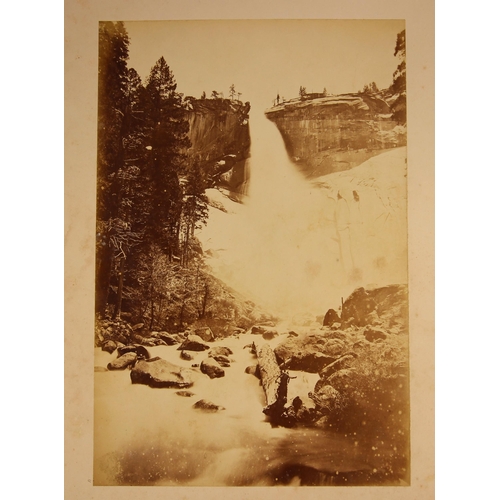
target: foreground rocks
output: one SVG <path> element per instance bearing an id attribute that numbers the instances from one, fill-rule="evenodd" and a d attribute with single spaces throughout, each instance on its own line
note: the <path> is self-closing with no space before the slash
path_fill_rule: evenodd
<path id="1" fill-rule="evenodd" d="M 197 351 L 202 351 L 210 349 L 210 346 L 205 343 L 202 338 L 197 335 L 189 335 L 184 341 L 178 348 L 178 350 Z"/>
<path id="2" fill-rule="evenodd" d="M 151 387 L 160 388 L 187 388 L 192 386 L 194 382 L 193 377 L 194 373 L 191 369 L 180 367 L 160 358 L 154 358 L 149 360 L 142 360 L 136 363 L 135 367 L 131 371 L 131 380 L 134 384 L 138 383 L 147 385 Z"/>
<path id="3" fill-rule="evenodd" d="M 225 410 L 225 408 L 219 405 L 217 405 L 209 401 L 203 399 L 198 401 L 193 405 L 193 408 L 207 412 L 217 412 L 223 410 Z"/>
<path id="4" fill-rule="evenodd" d="M 200 367 L 201 372 L 209 376 L 211 379 L 216 378 L 224 377 L 225 373 L 224 369 L 218 364 L 216 360 L 212 358 L 209 358 L 202 361 Z"/>
<path id="5" fill-rule="evenodd" d="M 111 362 L 107 366 L 108 370 L 123 370 L 129 367 L 134 365 L 137 359 L 137 354 L 134 352 L 128 352 L 117 358 Z"/>

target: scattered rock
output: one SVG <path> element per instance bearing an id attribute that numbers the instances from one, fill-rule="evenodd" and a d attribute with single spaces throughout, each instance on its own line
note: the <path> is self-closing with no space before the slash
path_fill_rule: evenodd
<path id="1" fill-rule="evenodd" d="M 170 346 L 179 343 L 179 340 L 177 339 L 172 335 L 167 332 L 159 332 L 157 336 L 167 345 Z"/>
<path id="2" fill-rule="evenodd" d="M 177 391 L 176 394 L 182 397 L 191 397 L 195 395 L 193 392 L 185 390 L 180 390 L 182 391 Z"/>
<path id="3" fill-rule="evenodd" d="M 246 366 L 245 373 L 253 375 L 259 379 L 261 378 L 259 365 L 257 363 L 256 365 L 252 365 L 247 367 Z"/>
<path id="4" fill-rule="evenodd" d="M 104 342 L 101 348 L 102 350 L 107 352 L 111 354 L 112 353 L 116 350 L 117 347 L 115 342 L 111 340 L 107 340 L 109 341 Z"/>
<path id="5" fill-rule="evenodd" d="M 221 355 L 212 356 L 212 358 L 218 362 L 220 366 L 225 367 L 230 367 L 230 361 L 228 357 Z"/>
<path id="6" fill-rule="evenodd" d="M 297 337 L 300 335 L 294 331 L 289 331 L 288 334 L 288 338 L 292 338 Z"/>
<path id="7" fill-rule="evenodd" d="M 191 365 L 191 367 L 196 368 L 198 368 L 200 366 L 199 363 L 195 363 Z"/>
<path id="8" fill-rule="evenodd" d="M 200 366 L 201 372 L 209 376 L 211 379 L 216 378 L 224 377 L 225 372 L 213 358 L 209 358 L 202 361 Z"/>
<path id="9" fill-rule="evenodd" d="M 218 355 L 227 356 L 231 355 L 233 354 L 232 350 L 227 347 L 219 346 L 210 349 L 209 353 L 208 351 L 208 356 L 210 357 L 214 357 Z"/>
<path id="10" fill-rule="evenodd" d="M 198 401 L 193 405 L 193 408 L 202 410 L 208 412 L 215 412 L 223 410 L 225 410 L 225 408 L 221 406 L 215 404 L 209 401 L 203 399 Z"/>
<path id="11" fill-rule="evenodd" d="M 107 365 L 108 370 L 123 370 L 132 365 L 136 362 L 137 358 L 137 354 L 134 352 L 129 352 L 117 358 L 111 362 Z"/>
<path id="12" fill-rule="evenodd" d="M 329 309 L 325 315 L 323 321 L 323 326 L 331 326 L 335 323 L 340 321 L 340 319 L 337 312 L 333 309 Z"/>
<path id="13" fill-rule="evenodd" d="M 185 360 L 189 361 L 194 359 L 193 354 L 192 356 L 189 352 L 183 351 L 181 351 L 180 357 L 184 360 Z"/>
<path id="14" fill-rule="evenodd" d="M 182 350 L 199 351 L 207 350 L 210 348 L 199 336 L 195 335 L 189 335 L 178 348 L 178 350 Z"/>
<path id="15" fill-rule="evenodd" d="M 255 335 L 259 335 L 258 334 L 262 335 L 265 340 L 269 340 L 277 336 L 278 336 L 278 332 L 275 330 L 271 328 L 266 325 L 258 325 L 252 327 L 251 333 Z"/>
<path id="16" fill-rule="evenodd" d="M 135 366 L 131 371 L 131 377 L 132 383 L 139 383 L 159 388 L 170 387 L 185 388 L 193 386 L 193 372 L 189 369 L 177 366 L 161 358 L 154 358 L 150 360 L 141 360 L 137 362 Z"/>

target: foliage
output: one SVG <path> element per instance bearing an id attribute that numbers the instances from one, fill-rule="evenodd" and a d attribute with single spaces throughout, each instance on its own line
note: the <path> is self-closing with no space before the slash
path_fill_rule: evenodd
<path id="1" fill-rule="evenodd" d="M 397 98 L 393 104 L 393 117 L 398 123 L 402 124 L 406 123 L 406 40 L 405 29 L 397 35 L 397 37 L 394 56 L 398 58 L 400 62 L 399 63 L 396 70 L 393 74 L 393 82 L 391 86 L 391 89 L 394 94 L 397 94 Z"/>

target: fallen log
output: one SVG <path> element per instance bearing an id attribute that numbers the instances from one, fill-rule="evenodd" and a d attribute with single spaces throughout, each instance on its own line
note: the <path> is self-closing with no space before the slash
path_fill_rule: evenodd
<path id="1" fill-rule="evenodd" d="M 266 406 L 262 411 L 271 418 L 278 418 L 282 415 L 287 399 L 287 389 L 289 378 L 288 374 L 281 370 L 277 362 L 274 352 L 267 342 L 258 347 L 254 342 L 253 346 L 258 359 L 258 364 L 261 377 L 261 381 L 266 398 Z"/>

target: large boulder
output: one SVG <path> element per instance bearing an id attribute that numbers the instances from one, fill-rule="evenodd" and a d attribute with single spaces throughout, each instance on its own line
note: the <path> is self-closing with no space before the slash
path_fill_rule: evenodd
<path id="1" fill-rule="evenodd" d="M 209 358 L 202 361 L 200 367 L 201 372 L 209 376 L 211 379 L 216 378 L 224 377 L 225 373 L 218 363 L 213 358 Z"/>
<path id="2" fill-rule="evenodd" d="M 323 326 L 327 326 L 330 327 L 335 323 L 339 322 L 341 320 L 340 319 L 337 313 L 334 309 L 329 309 L 325 315 L 323 321 Z"/>
<path id="3" fill-rule="evenodd" d="M 341 319 L 344 324 L 350 324 L 356 326 L 364 326 L 369 325 L 380 326 L 386 329 L 394 327 L 400 332 L 405 332 L 408 328 L 408 291 L 406 285 L 388 285 L 388 286 L 372 289 L 358 288 L 347 298 L 343 305 Z"/>
<path id="4" fill-rule="evenodd" d="M 200 337 L 203 341 L 207 342 L 211 342 L 215 340 L 215 336 L 210 327 L 206 326 L 208 327 L 202 327 L 198 328 L 195 330 L 195 334 Z"/>
<path id="5" fill-rule="evenodd" d="M 151 387 L 162 388 L 167 388 L 171 387 L 178 388 L 187 388 L 193 386 L 193 373 L 192 369 L 180 367 L 160 358 L 153 358 L 153 360 L 142 360 L 137 362 L 135 366 L 131 371 L 131 379 L 132 383 L 138 383 L 147 385 Z"/>
<path id="6" fill-rule="evenodd" d="M 202 338 L 197 335 L 189 335 L 178 348 L 178 350 L 182 350 L 199 351 L 208 350 L 210 347 L 204 342 Z"/>
<path id="7" fill-rule="evenodd" d="M 127 353 L 133 352 L 137 354 L 137 356 L 145 359 L 149 359 L 151 357 L 149 351 L 144 346 L 137 344 L 132 344 L 134 345 L 129 345 L 121 347 L 118 348 L 118 356 L 121 356 Z"/>
<path id="8" fill-rule="evenodd" d="M 288 338 L 276 347 L 274 351 L 278 362 L 282 366 L 294 370 L 300 370 L 315 373 L 334 361 L 339 354 L 344 350 L 344 343 L 338 339 L 328 339 L 324 335 L 316 334 L 301 335 L 295 338 Z"/>
<path id="9" fill-rule="evenodd" d="M 107 366 L 108 370 L 123 370 L 132 365 L 136 362 L 137 358 L 137 354 L 134 352 L 128 352 L 117 358 L 111 362 Z"/>

